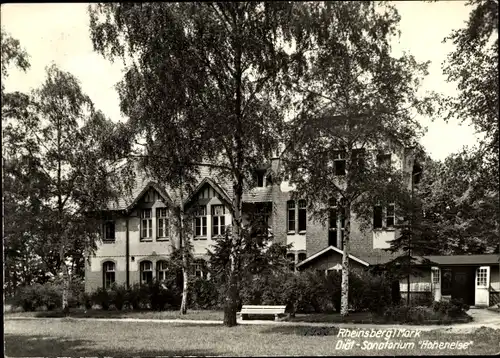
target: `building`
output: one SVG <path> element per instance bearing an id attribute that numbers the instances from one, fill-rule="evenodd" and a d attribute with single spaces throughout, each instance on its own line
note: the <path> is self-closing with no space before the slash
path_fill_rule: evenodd
<path id="1" fill-rule="evenodd" d="M 85 287 L 87 292 L 116 283 L 130 285 L 149 282 L 164 277 L 168 259 L 174 247 L 178 247 L 178 236 L 172 226 L 172 205 L 179 195 L 143 177 L 137 184 L 130 197 L 123 197 L 110 208 L 102 225 L 102 239 L 96 252 L 90 257 L 86 267 Z M 245 191 L 243 197 L 243 222 L 249 222 L 248 212 L 259 210 L 277 242 L 293 245 L 287 256 L 294 271 L 308 269 L 323 272 L 341 270 L 343 222 L 333 214 L 327 222 L 319 223 L 309 217 L 304 200 L 292 200 L 293 187 L 286 181 L 280 182 L 273 180 L 273 174 L 280 170 L 280 158 L 272 158 L 271 163 L 256 169 L 256 187 Z M 491 305 L 498 302 L 500 286 L 498 255 L 466 255 L 465 257 L 453 256 L 429 256 L 420 264 L 422 275 L 411 278 L 411 292 L 431 292 L 436 300 L 454 297 L 459 298 L 472 305 Z M 207 275 L 204 264 L 207 250 L 214 244 L 214 237 L 224 233 L 225 227 L 231 223 L 230 207 L 232 200 L 232 186 L 212 177 L 207 169 L 202 169 L 197 187 L 184 199 L 184 208 L 193 214 L 186 224 L 191 228 L 194 256 L 199 259 L 192 269 L 197 276 Z M 368 267 L 385 263 L 394 257 L 386 249 L 396 236 L 394 208 L 390 206 L 385 208 L 374 208 L 373 226 L 371 230 L 362 230 L 356 220 L 351 219 L 351 267 L 363 269 Z M 395 147 L 383 156 L 408 176 L 408 185 L 412 185 L 413 156 L 412 149 Z M 406 291 L 406 282 L 401 281 L 401 292 Z"/>

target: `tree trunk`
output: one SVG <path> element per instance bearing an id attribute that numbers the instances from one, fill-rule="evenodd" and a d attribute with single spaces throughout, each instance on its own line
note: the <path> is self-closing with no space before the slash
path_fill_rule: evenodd
<path id="1" fill-rule="evenodd" d="M 62 279 L 63 279 L 62 298 L 62 309 L 65 316 L 69 316 L 69 300 L 70 280 L 68 271 L 68 267 L 65 261 L 64 262 L 64 257 L 61 257 Z"/>
<path id="2" fill-rule="evenodd" d="M 241 227 L 242 219 L 242 207 L 241 203 L 243 187 L 241 178 L 238 178 L 238 183 L 234 185 L 233 207 L 234 211 L 232 222 L 232 241 L 230 257 L 230 267 L 228 277 L 228 285 L 226 291 L 224 307 L 224 317 L 223 324 L 230 327 L 238 324 L 236 319 L 237 313 L 238 295 L 239 297 L 238 288 L 237 263 L 236 250 L 240 241 L 241 243 L 242 235 Z"/>
<path id="3" fill-rule="evenodd" d="M 342 272 L 341 295 L 341 315 L 344 317 L 348 315 L 349 301 L 349 264 L 350 232 L 350 202 L 347 202 L 344 209 L 345 226 L 344 231 L 343 253 L 342 260 Z"/>
<path id="4" fill-rule="evenodd" d="M 182 255 L 182 262 L 183 284 L 182 299 L 181 303 L 180 312 L 184 316 L 187 312 L 188 283 L 189 278 L 188 273 L 189 269 L 188 264 L 187 255 L 186 251 L 187 245 L 185 245 L 184 224 L 184 219 L 183 196 L 182 180 L 181 178 L 180 200 L 179 219 L 179 223 L 180 233 L 179 231 L 181 253 Z"/>

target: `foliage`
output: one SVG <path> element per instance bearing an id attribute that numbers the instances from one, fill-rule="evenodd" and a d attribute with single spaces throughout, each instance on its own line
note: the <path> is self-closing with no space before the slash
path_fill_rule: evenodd
<path id="1" fill-rule="evenodd" d="M 498 228 L 499 204 L 498 189 L 495 184 L 497 180 L 493 172 L 489 172 L 485 167 L 481 167 L 481 161 L 475 151 L 464 150 L 464 151 L 451 155 L 443 162 L 436 161 L 426 158 L 422 163 L 423 169 L 421 179 L 415 189 L 416 207 L 414 214 L 413 237 L 417 240 L 422 237 L 423 244 L 420 249 L 420 254 L 440 254 L 445 255 L 471 253 L 478 254 L 493 252 L 498 249 Z M 425 248 L 426 241 L 430 244 Z"/>
<path id="2" fill-rule="evenodd" d="M 109 300 L 109 304 L 114 306 L 116 310 L 122 310 L 126 302 L 127 296 L 127 288 L 123 285 L 118 285 L 114 284 L 111 288 L 108 293 Z"/>
<path id="3" fill-rule="evenodd" d="M 451 198 L 449 207 L 441 211 L 447 217 L 442 224 L 449 230 L 456 250 L 481 253 L 486 251 L 499 250 L 498 233 L 499 202 L 498 181 L 499 171 L 498 86 L 498 0 L 473 0 L 466 2 L 471 11 L 465 27 L 454 31 L 443 41 L 452 43 L 454 48 L 443 65 L 443 71 L 449 82 L 457 84 L 458 94 L 444 99 L 440 110 L 447 120 L 471 121 L 479 134 L 483 137 L 477 145 L 449 157 L 440 167 L 444 174 L 444 182 L 437 185 L 451 185 Z M 432 193 L 432 197 L 442 198 L 442 193 L 439 189 Z"/>
<path id="4" fill-rule="evenodd" d="M 342 310 L 343 315 L 348 314 L 348 262 L 351 212 L 355 214 L 364 229 L 371 222 L 374 205 L 385 205 L 389 203 L 398 203 L 408 197 L 408 176 L 389 163 L 382 165 L 377 160 L 377 154 L 398 153 L 411 154 L 405 149 L 414 145 L 421 130 L 414 113 L 432 113 L 433 95 L 425 97 L 417 95 L 422 79 L 427 73 L 428 63 L 418 63 L 413 56 L 405 54 L 398 58 L 391 55 L 391 37 L 397 34 L 400 17 L 393 6 L 371 2 L 328 2 L 310 6 L 314 15 L 321 18 L 321 22 L 311 29 L 310 38 L 314 51 L 308 52 L 307 65 L 303 72 L 295 81 L 294 89 L 297 93 L 296 114 L 291 125 L 285 157 L 285 168 L 291 175 L 290 182 L 296 186 L 293 194 L 298 198 L 306 199 L 311 216 L 318 221 L 326 222 L 334 209 L 345 223 L 342 247 L 344 252 Z M 342 169 L 337 166 L 335 159 L 343 159 L 345 164 Z"/>
<path id="5" fill-rule="evenodd" d="M 459 301 L 447 302 L 441 301 L 439 302 L 434 302 L 432 306 L 409 305 L 404 305 L 388 308 L 384 311 L 383 316 L 388 322 L 410 323 L 423 324 L 427 321 L 436 320 L 442 323 L 450 323 L 455 319 L 470 318 L 465 312 L 470 308 Z"/>
<path id="6" fill-rule="evenodd" d="M 146 290 L 147 286 L 142 286 L 138 284 L 134 284 L 127 289 L 127 297 L 126 299 L 128 306 L 134 310 L 139 310 L 147 305 L 148 299 L 147 291 Z"/>
<path id="7" fill-rule="evenodd" d="M 103 288 L 99 288 L 94 292 L 92 294 L 92 300 L 94 304 L 98 305 L 104 310 L 108 310 L 110 306 L 111 301 L 110 299 L 110 295 L 109 291 Z"/>
<path id="8" fill-rule="evenodd" d="M 457 317 L 461 317 L 465 316 L 465 312 L 469 310 L 470 307 L 461 300 L 457 299 L 453 299 L 450 301 L 439 301 L 433 303 L 432 308 L 435 312 L 438 312 L 446 316 L 454 318 Z"/>
<path id="9" fill-rule="evenodd" d="M 304 271 L 299 273 L 285 272 L 269 275 L 256 275 L 249 281 L 240 294 L 242 304 L 286 305 L 289 313 L 303 313 L 340 311 L 341 287 L 341 273 L 331 273 L 326 276 L 310 271 Z M 391 302 L 391 291 L 390 282 L 382 275 L 376 276 L 362 272 L 351 272 L 350 283 L 350 306 L 356 311 L 368 310 L 372 312 L 382 312 Z"/>
<path id="10" fill-rule="evenodd" d="M 37 259 L 36 266 L 55 276 L 63 275 L 63 305 L 67 308 L 69 295 L 68 288 L 70 274 L 83 275 L 84 256 L 96 248 L 96 242 L 99 238 L 100 216 L 95 214 L 110 204 L 122 188 L 124 180 L 115 180 L 123 168 L 117 168 L 105 150 L 106 136 L 115 130 L 115 125 L 104 118 L 103 114 L 95 108 L 89 97 L 82 92 L 79 82 L 74 76 L 51 65 L 47 70 L 45 82 L 27 97 L 27 105 L 24 111 L 10 113 L 4 129 L 6 140 L 4 154 L 7 165 L 5 169 L 6 187 L 6 205 L 9 210 L 5 221 L 7 228 L 6 242 L 10 253 L 14 252 L 23 266 L 30 262 L 22 254 L 26 245 L 31 252 L 31 260 Z M 37 281 L 45 280 L 43 275 Z"/>
<path id="11" fill-rule="evenodd" d="M 395 303 L 392 300 L 392 285 L 390 280 L 384 275 L 373 275 L 367 272 L 361 271 L 353 274 L 350 279 L 350 292 L 352 308 L 356 311 L 368 310 L 368 311 L 376 313 L 382 313 L 385 308 Z M 398 300 L 395 304 L 399 304 Z"/>
<path id="12" fill-rule="evenodd" d="M 210 167 L 218 178 L 228 180 L 233 189 L 233 201 L 231 207 L 233 236 L 230 247 L 230 264 L 225 304 L 225 325 L 236 325 L 237 294 L 239 282 L 234 271 L 240 264 L 236 251 L 241 251 L 242 234 L 242 198 L 244 186 L 251 185 L 255 168 L 269 158 L 275 149 L 284 125 L 286 107 L 289 102 L 286 97 L 286 77 L 295 54 L 291 45 L 294 37 L 299 38 L 303 29 L 293 15 L 300 15 L 301 4 L 288 2 L 238 2 L 234 3 L 156 3 L 146 4 L 102 3 L 90 7 L 91 36 L 95 49 L 110 59 L 122 57 L 128 61 L 127 72 L 118 87 L 122 110 L 130 119 L 131 126 L 143 140 L 145 150 L 141 154 L 155 171 L 165 173 L 175 188 L 182 179 L 185 184 L 191 175 L 169 175 L 169 171 L 182 169 L 187 174 L 193 173 L 199 165 Z"/>
<path id="13" fill-rule="evenodd" d="M 29 56 L 25 50 L 21 48 L 19 40 L 11 37 L 2 26 L 0 38 L 1 62 L 1 80 L 2 78 L 1 89 L 2 115 L 4 114 L 4 101 L 9 101 L 9 96 L 17 95 L 12 93 L 6 94 L 4 92 L 5 87 L 4 82 L 8 75 L 9 66 L 13 63 L 19 69 L 25 71 L 30 68 Z M 5 98 L 4 95 L 8 95 Z"/>
<path id="14" fill-rule="evenodd" d="M 203 278 L 196 278 L 189 282 L 191 286 L 189 290 L 189 306 L 193 309 L 215 309 L 220 307 L 219 296 L 218 288 L 213 281 L 207 280 Z"/>
<path id="15" fill-rule="evenodd" d="M 498 0 L 471 0 L 466 3 L 471 11 L 465 27 L 452 32 L 444 41 L 452 43 L 455 48 L 448 56 L 447 60 L 443 65 L 443 71 L 448 81 L 457 83 L 458 95 L 446 98 L 443 104 L 442 112 L 447 120 L 455 119 L 461 121 L 470 120 L 478 131 L 484 135 L 484 139 L 481 144 L 481 152 L 492 160 L 491 165 L 498 167 L 498 149 L 499 145 L 498 138 L 498 89 L 499 85 L 498 78 Z"/>

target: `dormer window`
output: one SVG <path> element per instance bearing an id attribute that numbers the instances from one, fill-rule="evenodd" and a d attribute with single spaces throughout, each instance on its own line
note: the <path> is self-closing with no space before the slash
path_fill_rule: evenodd
<path id="1" fill-rule="evenodd" d="M 257 175 L 257 187 L 264 187 L 264 177 L 265 179 L 264 173 L 260 172 L 257 172 L 256 177 Z"/>
<path id="2" fill-rule="evenodd" d="M 194 221 L 194 225 L 195 239 L 199 239 L 206 238 L 207 236 L 207 212 L 206 214 L 207 207 L 205 206 L 200 206 L 196 208 L 196 209 Z"/>
<path id="3" fill-rule="evenodd" d="M 346 155 L 345 151 L 334 151 L 333 156 L 334 174 L 337 176 L 344 176 L 346 172 Z"/>
<path id="4" fill-rule="evenodd" d="M 149 203 L 150 203 L 154 202 L 155 192 L 151 189 L 147 191 L 144 197 L 144 202 Z"/>
<path id="5" fill-rule="evenodd" d="M 150 209 L 143 209 L 141 212 L 141 240 L 145 241 L 149 241 L 152 240 L 153 235 L 152 226 L 152 210 Z"/>
<path id="6" fill-rule="evenodd" d="M 168 239 L 169 235 L 169 226 L 168 213 L 166 208 L 157 208 L 157 240 L 164 240 Z"/>

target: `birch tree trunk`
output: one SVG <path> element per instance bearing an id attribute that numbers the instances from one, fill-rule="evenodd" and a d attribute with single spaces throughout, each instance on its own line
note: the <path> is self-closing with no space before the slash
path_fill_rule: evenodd
<path id="1" fill-rule="evenodd" d="M 184 218 L 183 195 L 182 181 L 181 179 L 180 200 L 180 207 L 179 214 L 180 212 L 179 223 L 180 233 L 179 233 L 182 258 L 183 284 L 182 298 L 180 312 L 184 316 L 187 312 L 188 283 L 189 278 L 188 275 L 188 269 L 189 271 L 186 249 L 187 245 L 185 243 L 186 238 L 184 234 Z"/>
<path id="2" fill-rule="evenodd" d="M 344 216 L 345 222 L 343 247 L 342 266 L 341 296 L 341 315 L 344 317 L 348 315 L 349 301 L 349 259 L 350 237 L 350 202 L 347 202 L 344 209 Z"/>
<path id="3" fill-rule="evenodd" d="M 68 267 L 65 261 L 64 248 L 65 247 L 64 243 L 61 247 L 60 251 L 61 269 L 63 283 L 62 292 L 62 310 L 65 316 L 69 316 L 69 276 Z"/>
<path id="4" fill-rule="evenodd" d="M 241 178 L 238 178 L 238 183 L 234 185 L 234 190 L 233 205 L 234 211 L 232 227 L 232 241 L 230 257 L 230 266 L 228 278 L 228 283 L 225 300 L 224 311 L 224 317 L 223 324 L 230 327 L 237 325 L 236 319 L 237 313 L 238 290 L 237 263 L 237 248 L 241 239 L 242 234 L 241 230 L 242 216 L 241 214 L 242 208 L 241 202 L 243 189 Z"/>

